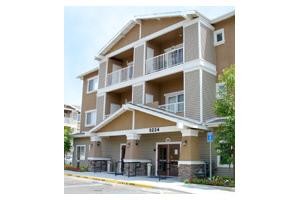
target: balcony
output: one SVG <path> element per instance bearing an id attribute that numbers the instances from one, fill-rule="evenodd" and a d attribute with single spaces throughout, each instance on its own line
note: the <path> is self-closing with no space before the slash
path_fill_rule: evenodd
<path id="1" fill-rule="evenodd" d="M 183 63 L 183 47 L 182 47 L 175 49 L 163 54 L 150 58 L 146 60 L 146 74 L 148 74 L 160 71 L 174 66 L 179 65 Z"/>
<path id="2" fill-rule="evenodd" d="M 158 106 L 159 109 L 165 110 L 169 112 L 176 113 L 183 113 L 184 111 L 184 102 L 175 102 L 177 103 L 172 103 L 161 105 Z"/>
<path id="3" fill-rule="evenodd" d="M 124 68 L 120 69 L 112 72 L 108 74 L 107 73 L 106 80 L 106 86 L 110 86 L 116 84 L 127 81 L 131 79 L 132 79 L 133 75 L 133 64 L 131 64 Z"/>

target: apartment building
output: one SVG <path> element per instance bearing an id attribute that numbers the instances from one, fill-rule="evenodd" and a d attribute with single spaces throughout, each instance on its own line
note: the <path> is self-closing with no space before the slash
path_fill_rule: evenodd
<path id="1" fill-rule="evenodd" d="M 78 133 L 80 130 L 80 108 L 81 107 L 67 104 L 64 104 L 64 125 L 65 127 L 69 127 L 71 128 L 72 134 Z"/>
<path id="2" fill-rule="evenodd" d="M 78 76 L 83 82 L 81 121 L 80 133 L 74 138 L 75 151 L 73 157 L 73 166 L 88 166 L 90 170 L 97 170 L 120 173 L 124 175 L 178 176 L 182 179 L 195 176 L 209 161 L 209 145 L 206 138 L 207 132 L 215 129 L 223 120 L 214 114 L 213 104 L 216 98 L 216 88 L 222 85 L 217 83 L 217 77 L 225 67 L 235 63 L 235 18 L 234 13 L 229 13 L 211 21 L 197 11 L 182 12 L 166 13 L 135 17 L 133 20 L 129 21 L 111 41 L 101 49 L 96 58 L 99 62 L 99 66 Z M 213 149 L 212 153 L 213 163 L 212 175 L 222 175 L 231 176 L 234 172 Z"/>

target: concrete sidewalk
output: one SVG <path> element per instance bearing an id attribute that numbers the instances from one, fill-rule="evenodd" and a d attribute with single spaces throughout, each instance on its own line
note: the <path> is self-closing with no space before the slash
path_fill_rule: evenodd
<path id="1" fill-rule="evenodd" d="M 180 181 L 176 178 L 170 178 L 164 179 L 159 181 L 158 178 L 153 178 L 145 176 L 128 177 L 120 175 L 116 176 L 113 174 L 109 174 L 106 172 L 77 172 L 66 170 L 64 170 L 65 175 L 91 179 L 96 180 L 113 183 L 129 185 L 140 187 L 151 188 L 163 189 L 177 191 L 194 194 L 199 194 L 204 191 L 210 190 L 217 191 L 229 191 L 233 192 L 236 190 L 233 188 L 217 186 L 202 185 L 194 184 L 186 184 Z"/>

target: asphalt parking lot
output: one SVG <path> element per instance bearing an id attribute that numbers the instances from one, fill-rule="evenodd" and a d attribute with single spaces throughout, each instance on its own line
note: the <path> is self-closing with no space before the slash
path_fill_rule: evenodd
<path id="1" fill-rule="evenodd" d="M 180 192 L 165 190 L 146 188 L 117 184 L 107 183 L 99 181 L 92 180 L 81 178 L 68 176 L 64 176 L 64 193 L 67 194 L 174 194 L 178 194 L 182 192 Z"/>

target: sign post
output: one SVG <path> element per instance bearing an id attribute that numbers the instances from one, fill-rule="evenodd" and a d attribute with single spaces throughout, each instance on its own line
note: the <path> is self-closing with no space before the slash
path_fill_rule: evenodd
<path id="1" fill-rule="evenodd" d="M 210 158 L 209 173 L 209 177 L 210 181 L 212 177 L 212 154 L 211 143 L 212 143 L 214 138 L 212 137 L 214 136 L 213 133 L 214 132 L 208 132 L 207 135 L 207 142 L 209 143 L 210 153 Z"/>

